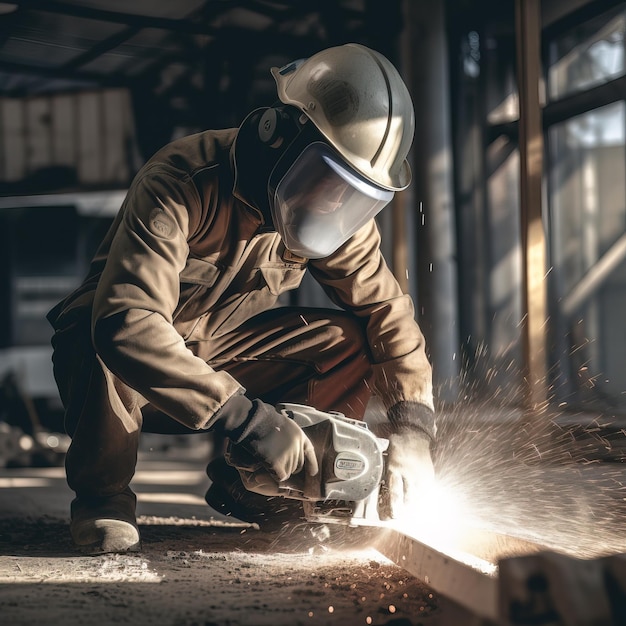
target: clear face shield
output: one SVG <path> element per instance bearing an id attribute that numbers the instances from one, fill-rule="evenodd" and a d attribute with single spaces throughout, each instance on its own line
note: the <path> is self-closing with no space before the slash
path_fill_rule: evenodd
<path id="1" fill-rule="evenodd" d="M 280 160 L 270 179 L 269 190 L 271 207 L 274 224 L 286 247 L 295 254 L 313 259 L 326 257 L 333 253 L 361 227 L 387 205 L 394 196 L 394 192 L 374 185 L 349 168 L 329 146 L 322 142 L 315 142 L 306 146 L 286 171 L 279 173 Z"/>

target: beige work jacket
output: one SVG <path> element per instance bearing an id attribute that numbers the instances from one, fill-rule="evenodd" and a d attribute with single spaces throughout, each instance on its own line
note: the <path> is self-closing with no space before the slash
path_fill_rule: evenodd
<path id="1" fill-rule="evenodd" d="M 426 356 L 423 336 L 415 320 L 412 301 L 401 290 L 381 255 L 379 233 L 372 219 L 335 253 L 321 260 L 307 260 L 291 255 L 276 232 L 263 232 L 261 213 L 244 202 L 235 185 L 233 147 L 237 129 L 203 132 L 174 141 L 157 152 L 138 173 L 111 228 L 93 260 L 88 276 L 80 287 L 50 312 L 48 317 L 55 328 L 63 328 L 70 320 L 90 315 L 95 338 L 99 321 L 115 315 L 121 321 L 104 341 L 95 341 L 96 352 L 106 367 L 155 406 L 191 428 L 204 428 L 227 399 L 241 390 L 240 384 L 224 371 L 216 371 L 190 351 L 185 342 L 210 338 L 233 331 L 247 319 L 276 305 L 280 295 L 299 286 L 307 268 L 337 305 L 365 320 L 377 391 L 387 407 L 401 400 L 415 400 L 433 408 L 431 368 Z"/>

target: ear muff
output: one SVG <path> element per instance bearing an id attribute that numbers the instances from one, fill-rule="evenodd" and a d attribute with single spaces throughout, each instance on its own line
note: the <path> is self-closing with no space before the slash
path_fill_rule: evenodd
<path id="1" fill-rule="evenodd" d="M 258 126 L 258 135 L 262 143 L 272 146 L 278 142 L 281 138 L 280 127 L 280 116 L 277 110 L 273 108 L 268 108 L 260 118 Z"/>
<path id="2" fill-rule="evenodd" d="M 277 148 L 283 145 L 283 141 L 291 141 L 298 133 L 304 121 L 297 119 L 302 116 L 294 107 L 291 115 L 288 107 L 280 106 L 266 109 L 259 121 L 258 126 L 258 135 L 261 142 L 273 148 Z"/>

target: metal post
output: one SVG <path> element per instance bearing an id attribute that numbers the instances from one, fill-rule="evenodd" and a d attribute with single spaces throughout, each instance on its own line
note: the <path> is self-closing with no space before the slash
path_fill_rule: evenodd
<path id="1" fill-rule="evenodd" d="M 413 156 L 414 165 L 413 210 L 417 235 L 417 297 L 418 318 L 426 338 L 433 364 L 434 383 L 439 400 L 452 403 L 458 400 L 459 374 L 459 339 L 455 225 L 448 55 L 444 4 L 442 0 L 430 3 L 407 0 L 405 4 L 410 33 L 406 54 L 416 115 L 416 128 Z"/>
<path id="2" fill-rule="evenodd" d="M 523 319 L 522 323 L 525 377 L 526 409 L 535 412 L 544 407 L 547 396 L 547 337 L 546 238 L 542 214 L 543 138 L 540 96 L 541 66 L 541 23 L 540 0 L 516 0 L 517 66 L 520 116 L 519 125 L 521 233 L 523 280 Z"/>

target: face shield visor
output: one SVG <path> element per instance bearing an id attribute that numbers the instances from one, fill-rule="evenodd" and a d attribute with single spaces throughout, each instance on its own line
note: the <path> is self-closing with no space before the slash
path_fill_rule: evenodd
<path id="1" fill-rule="evenodd" d="M 270 178 L 269 186 L 270 202 L 274 224 L 286 247 L 295 254 L 312 259 L 326 257 L 333 253 L 363 225 L 372 218 L 392 200 L 394 192 L 374 185 L 348 167 L 332 148 L 323 142 L 314 142 L 306 146 L 287 169 L 280 167 L 282 163 L 289 162 L 289 150 L 279 161 Z"/>

